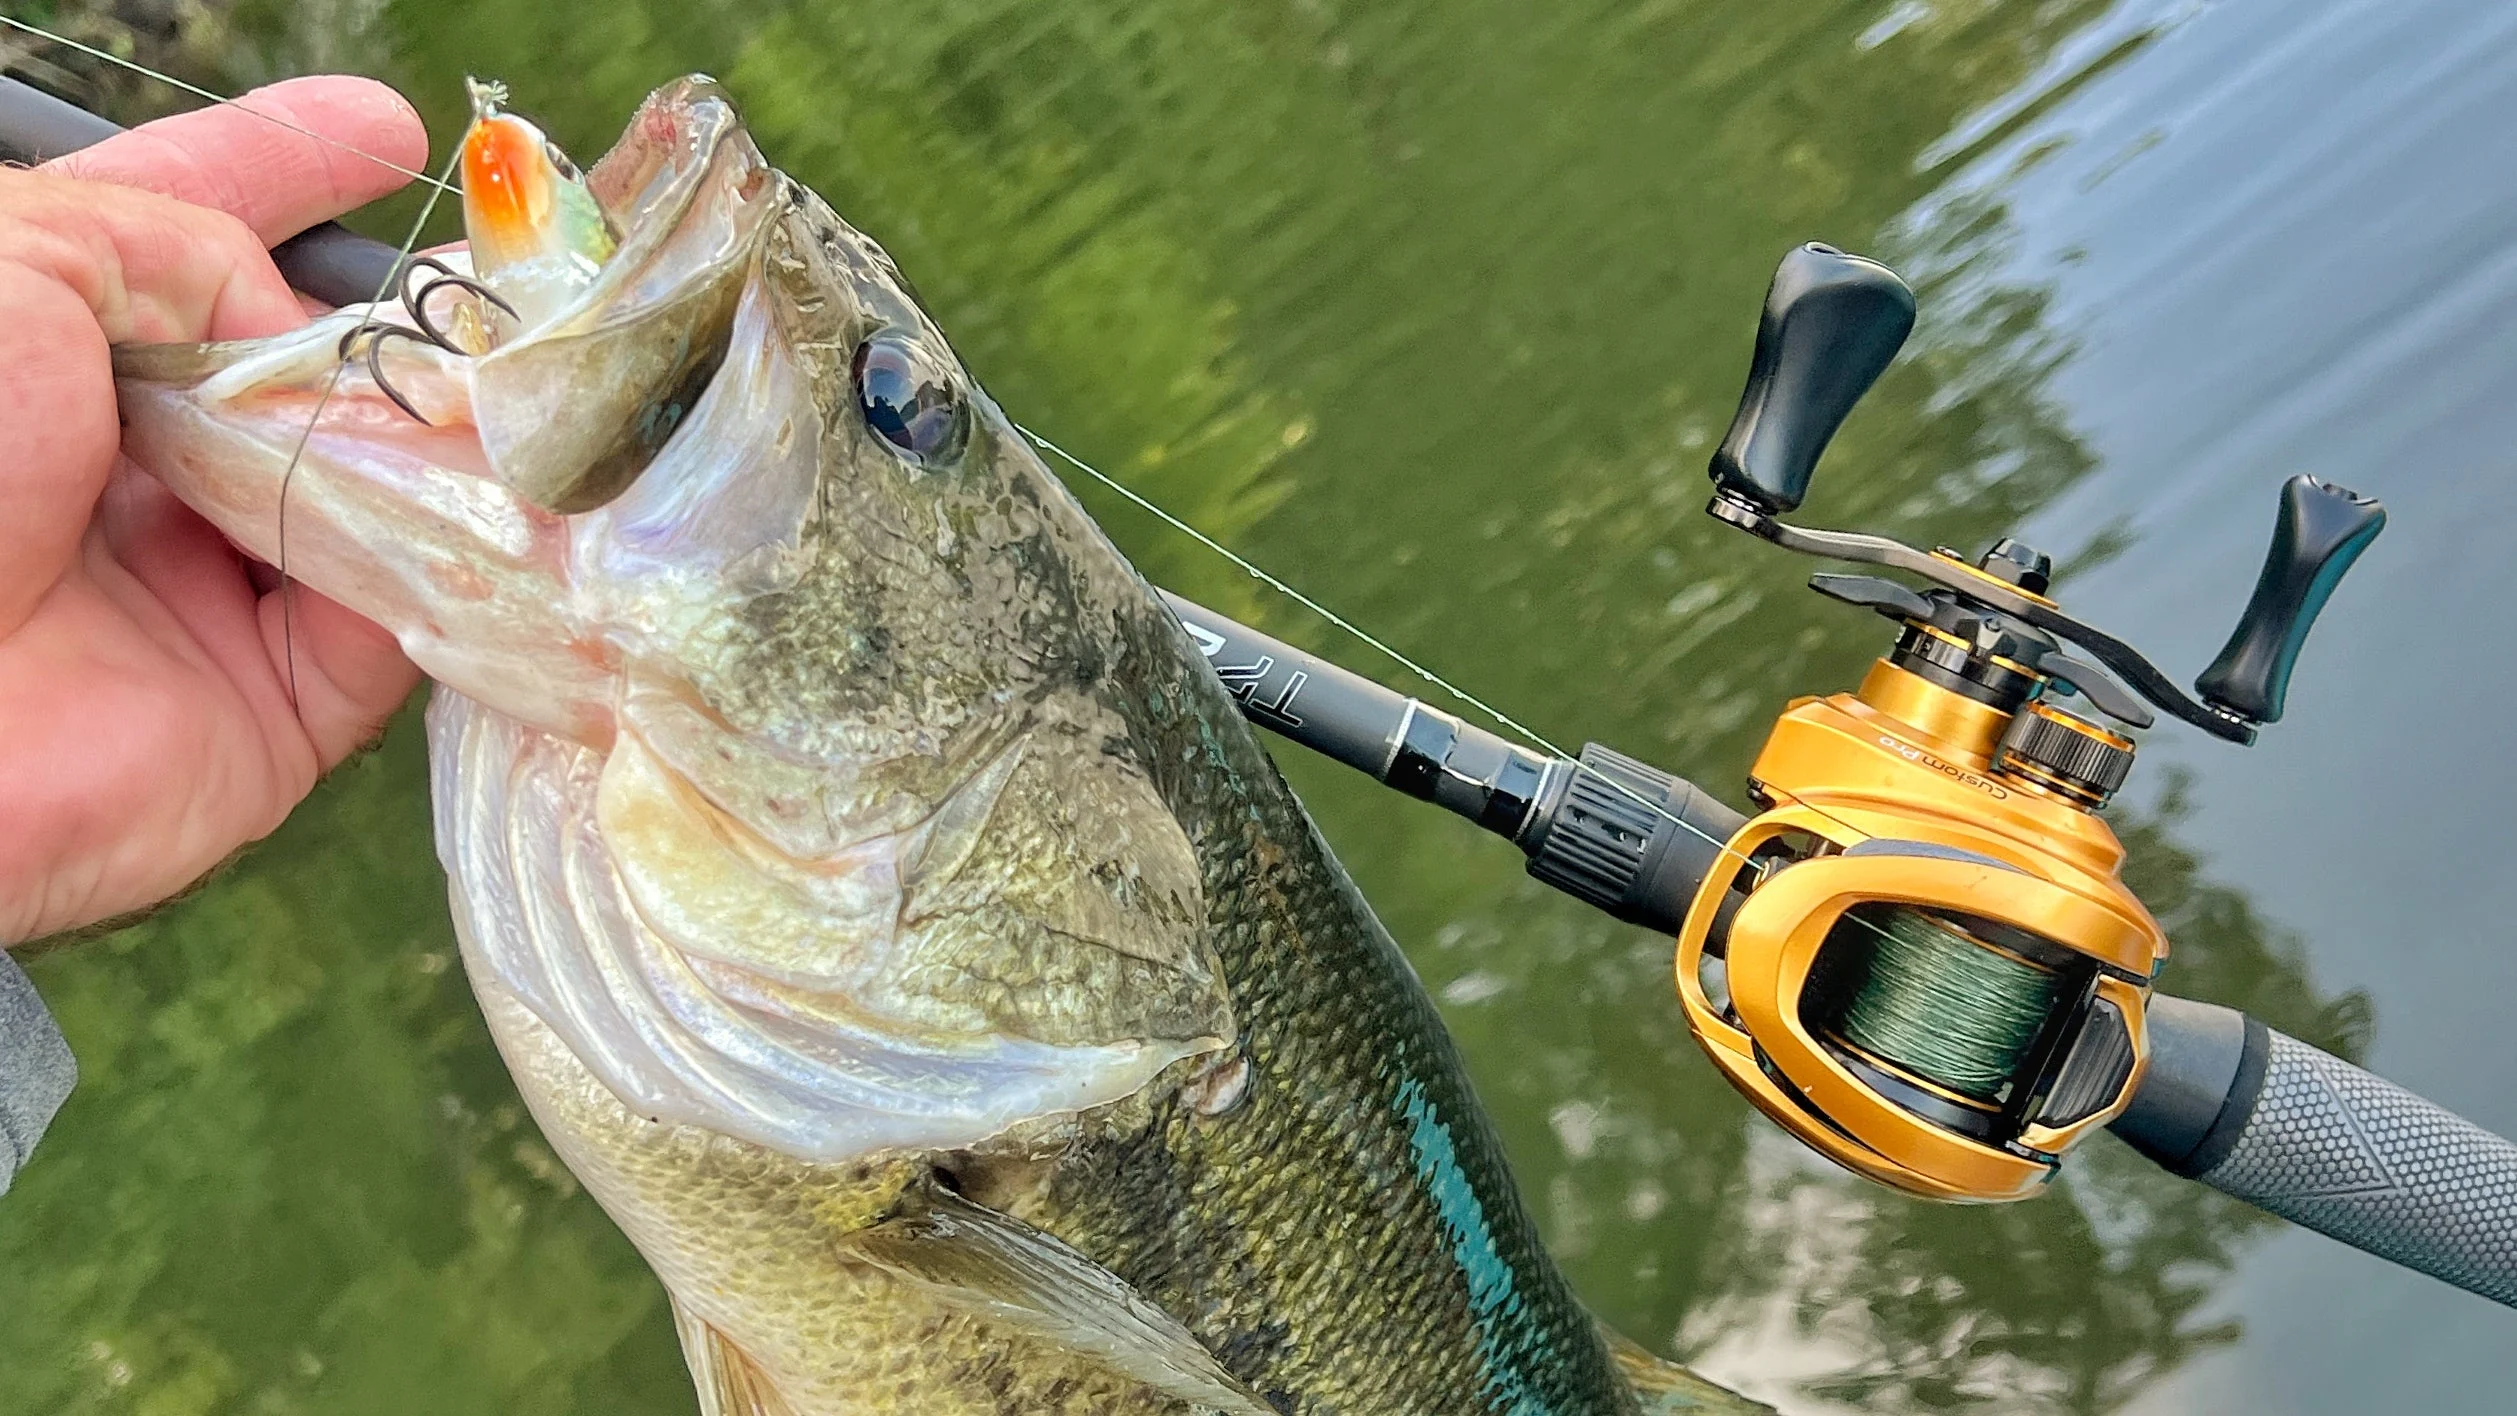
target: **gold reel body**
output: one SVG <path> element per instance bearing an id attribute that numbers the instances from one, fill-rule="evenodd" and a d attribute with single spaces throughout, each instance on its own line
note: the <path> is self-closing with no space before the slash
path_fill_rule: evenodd
<path id="1" fill-rule="evenodd" d="M 1714 1062 L 1763 1112 L 1844 1167 L 1909 1192 L 1945 1200 L 1992 1202 L 2029 1197 L 2052 1177 L 2062 1152 L 2125 1108 L 2149 1059 L 2143 1005 L 2168 945 L 2155 920 L 2119 879 L 2122 845 L 2084 802 L 2001 750 L 2014 716 L 1880 659 L 1856 693 L 1797 700 L 1782 714 L 1751 772 L 1760 813 L 1747 823 L 1701 888 L 1677 944 L 1676 983 L 1692 1029 Z M 1820 987 L 1897 914 L 1924 919 L 1930 933 L 1990 951 L 2002 969 L 2051 982 L 2000 1087 L 1958 1088 L 1864 1045 Z M 1703 980 L 1708 951 L 1723 961 L 1728 1006 L 1714 999 Z"/>

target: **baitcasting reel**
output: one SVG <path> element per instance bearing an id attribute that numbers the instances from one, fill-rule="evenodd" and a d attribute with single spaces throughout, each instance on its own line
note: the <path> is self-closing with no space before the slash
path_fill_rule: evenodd
<path id="1" fill-rule="evenodd" d="M 1896 622 L 1898 637 L 1854 692 L 1797 700 L 1782 714 L 1750 772 L 1756 811 L 1706 872 L 1678 933 L 1677 986 L 1692 1029 L 1718 1068 L 1764 1112 L 1821 1153 L 1868 1177 L 1931 1198 L 2001 1202 L 2037 1192 L 2072 1145 L 2126 1109 L 2149 1059 L 2146 1003 L 2169 943 L 2119 877 L 2123 848 L 2097 812 L 2127 778 L 2151 706 L 2241 745 L 2277 718 L 2304 635 L 2337 581 L 2385 523 L 2377 502 L 2300 475 L 2285 485 L 2272 549 L 2235 633 L 2188 697 L 2129 646 L 2068 615 L 2048 595 L 2049 557 L 2006 537 L 1972 563 L 1945 549 L 1926 553 L 1882 537 L 1802 529 L 1776 519 L 1800 505 L 1823 446 L 1900 346 L 1915 320 L 1911 292 L 1883 265 L 1814 244 L 1787 256 L 1770 290 L 1741 408 L 1712 462 L 1713 516 L 1792 551 L 1903 570 L 1929 583 L 1924 590 L 1869 575 L 1816 574 L 1812 589 Z"/>

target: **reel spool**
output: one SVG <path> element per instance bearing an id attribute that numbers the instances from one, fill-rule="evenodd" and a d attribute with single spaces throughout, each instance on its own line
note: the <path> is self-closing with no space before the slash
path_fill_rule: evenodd
<path id="1" fill-rule="evenodd" d="M 1725 1076 L 1785 1129 L 1847 1168 L 1910 1192 L 1947 1200 L 2011 1201 L 2041 1190 L 2068 1149 L 2129 1105 L 2150 1057 L 2145 1011 L 2168 941 L 2119 876 L 2123 847 L 2096 813 L 2125 781 L 2153 706 L 2228 741 L 2250 744 L 2258 724 L 2278 720 L 2296 653 L 2335 582 L 2384 525 L 2376 502 L 2302 476 L 2285 485 L 2274 543 L 2243 618 L 2190 697 L 2128 645 L 2068 615 L 2049 597 L 2050 558 L 2006 537 L 1971 564 L 1947 549 L 1927 553 L 1882 537 L 1800 528 L 1776 519 L 1799 505 L 1826 442 L 1901 345 L 1915 318 L 1911 292 L 1883 265 L 1813 244 L 1788 255 L 1770 290 L 1742 406 L 1712 465 L 1711 515 L 1789 550 L 1911 572 L 1927 589 L 1869 575 L 1817 574 L 1811 588 L 1896 622 L 1897 640 L 1854 693 L 1798 700 L 1781 716 L 1750 773 L 1756 808 L 1704 876 L 1677 936 L 1676 984 L 1692 1030 Z"/>

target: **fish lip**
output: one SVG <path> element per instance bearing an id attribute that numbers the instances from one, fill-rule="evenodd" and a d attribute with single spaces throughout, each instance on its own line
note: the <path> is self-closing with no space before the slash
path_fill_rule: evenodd
<path id="1" fill-rule="evenodd" d="M 750 142 L 736 105 L 714 80 L 696 73 L 661 87 L 644 100 L 617 142 L 586 173 L 587 185 L 606 214 L 621 225 L 621 244 L 585 293 L 543 327 L 556 330 L 600 309 L 637 304 L 637 284 L 652 277 L 647 268 L 675 239 L 727 155 L 742 169 L 744 190 L 738 193 L 748 208 L 763 184 L 781 181 Z M 618 324 L 623 317 L 616 313 L 603 324 Z"/>

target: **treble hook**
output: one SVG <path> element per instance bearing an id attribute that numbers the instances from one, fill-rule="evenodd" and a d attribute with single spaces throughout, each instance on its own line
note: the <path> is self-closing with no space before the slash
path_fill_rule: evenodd
<path id="1" fill-rule="evenodd" d="M 496 307 L 513 319 L 522 319 L 515 308 L 477 278 L 455 271 L 433 256 L 422 256 L 411 259 L 405 266 L 403 277 L 406 286 L 411 271 L 424 267 L 435 274 L 414 293 L 406 292 L 402 300 L 418 329 L 440 347 L 454 353 L 470 354 L 457 346 L 445 332 L 436 326 L 427 313 L 428 301 L 439 291 L 450 287 L 473 295 Z"/>
<path id="2" fill-rule="evenodd" d="M 370 378 L 387 398 L 415 420 L 427 426 L 435 425 L 388 381 L 382 370 L 380 360 L 382 347 L 387 339 L 397 337 L 433 344 L 439 343 L 414 329 L 388 322 L 369 320 L 348 331 L 339 342 L 338 357 L 345 361 L 351 358 L 354 345 L 363 338 L 368 342 L 365 362 Z"/>
<path id="3" fill-rule="evenodd" d="M 381 349 L 388 338 L 402 338 L 425 343 L 458 356 L 473 357 L 473 351 L 461 347 L 429 317 L 428 302 L 438 291 L 450 288 L 473 295 L 515 318 L 520 318 L 512 305 L 478 279 L 456 271 L 434 257 L 424 255 L 409 259 L 400 273 L 400 300 L 412 321 L 411 327 L 370 318 L 348 331 L 339 343 L 339 357 L 346 361 L 361 338 L 367 342 L 365 364 L 370 377 L 382 394 L 422 425 L 435 426 L 385 377 L 381 364 Z M 412 271 L 424 268 L 435 274 L 414 292 L 408 287 Z"/>

